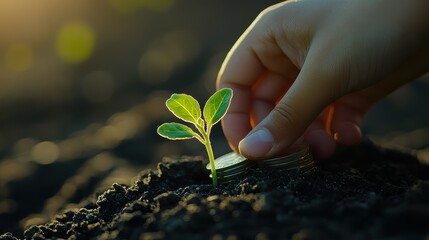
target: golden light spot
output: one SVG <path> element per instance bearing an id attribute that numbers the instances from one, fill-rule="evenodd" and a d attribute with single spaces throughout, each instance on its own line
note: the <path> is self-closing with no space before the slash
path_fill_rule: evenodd
<path id="1" fill-rule="evenodd" d="M 95 36 L 94 32 L 91 27 L 84 23 L 80 22 L 73 22 L 62 26 L 57 35 L 56 42 L 56 48 L 57 52 L 61 59 L 67 62 L 75 63 L 79 63 L 84 61 L 88 59 L 92 54 L 94 49 L 95 43 Z"/>
<path id="2" fill-rule="evenodd" d="M 110 153 L 106 152 L 103 152 L 97 155 L 89 161 L 89 163 L 93 172 L 97 171 L 102 172 L 104 172 L 112 168 L 114 164 L 115 160 L 114 156 Z"/>
<path id="3" fill-rule="evenodd" d="M 28 69 L 31 64 L 32 64 L 33 60 L 33 51 L 30 46 L 27 45 L 22 43 L 16 43 L 7 47 L 6 52 L 4 57 L 4 61 L 7 68 L 13 71 L 18 72 L 22 72 Z"/>
<path id="4" fill-rule="evenodd" d="M 0 163 L 0 182 L 4 182 L 13 181 L 17 179 L 23 178 L 33 173 L 34 169 L 30 164 L 26 163 L 21 163 L 14 160 L 16 159 L 3 159 Z"/>
<path id="5" fill-rule="evenodd" d="M 76 139 L 68 139 L 63 141 L 58 144 L 59 148 L 60 155 L 59 156 L 61 159 L 66 160 L 72 159 L 80 156 L 81 152 L 80 151 L 79 143 L 81 142 L 74 140 Z"/>
<path id="6" fill-rule="evenodd" d="M 61 187 L 60 191 L 61 195 L 65 197 L 69 197 L 74 195 L 77 189 L 77 188 L 74 183 L 71 182 L 67 182 Z"/>
<path id="7" fill-rule="evenodd" d="M 154 11 L 159 11 L 157 12 L 163 11 L 167 9 L 173 5 L 175 1 L 173 0 L 110 0 L 109 3 L 112 8 L 119 12 L 124 13 L 130 13 L 142 8 Z"/>
<path id="8" fill-rule="evenodd" d="M 40 143 L 39 143 L 32 148 L 31 154 L 34 160 L 35 161 L 41 164 L 48 164 L 52 163 L 58 159 L 59 153 L 59 149 L 56 143 L 45 141 Z"/>
<path id="9" fill-rule="evenodd" d="M 121 133 L 122 138 L 125 139 L 133 137 L 138 131 L 140 126 L 140 122 L 131 114 L 123 113 L 117 113 L 119 114 L 115 114 L 111 117 L 110 117 L 108 121 L 109 125 L 119 130 Z"/>
<path id="10" fill-rule="evenodd" d="M 122 134 L 121 133 L 117 128 L 110 126 L 106 126 L 98 130 L 95 139 L 99 146 L 105 149 L 110 149 L 116 147 L 123 138 Z"/>
<path id="11" fill-rule="evenodd" d="M 29 153 L 34 146 L 37 142 L 35 139 L 31 138 L 23 138 L 16 142 L 13 147 L 13 152 L 17 155 L 25 153 Z"/>

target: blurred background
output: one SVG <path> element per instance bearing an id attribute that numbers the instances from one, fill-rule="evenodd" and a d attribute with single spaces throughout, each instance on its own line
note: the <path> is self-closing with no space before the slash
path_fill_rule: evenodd
<path id="1" fill-rule="evenodd" d="M 70 204 L 76 204 L 94 192 L 107 188 L 114 182 L 129 184 L 141 169 L 154 167 L 163 157 L 179 155 L 205 155 L 204 147 L 195 141 L 168 141 L 156 135 L 156 127 L 163 122 L 175 120 L 165 107 L 164 102 L 173 93 L 185 92 L 194 96 L 202 103 L 215 91 L 215 78 L 226 53 L 259 12 L 278 1 L 119 0 L 69 1 L 47 0 L 32 1 L 16 0 L 1 0 L 0 5 L 0 234 L 9 231 L 17 234 L 28 225 L 42 223 L 52 214 Z M 429 146 L 428 105 L 429 78 L 421 78 L 386 98 L 369 112 L 364 131 L 365 135 L 382 145 L 414 149 L 425 149 Z M 219 124 L 213 131 L 213 145 L 216 157 L 229 151 Z M 427 150 L 423 152 L 423 157 L 429 158 Z"/>

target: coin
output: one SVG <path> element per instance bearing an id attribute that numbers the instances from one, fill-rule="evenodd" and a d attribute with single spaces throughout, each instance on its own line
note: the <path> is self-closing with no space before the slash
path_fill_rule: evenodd
<path id="1" fill-rule="evenodd" d="M 216 172 L 218 179 L 219 183 L 226 183 L 232 181 L 238 177 L 248 169 L 255 166 L 255 162 L 251 161 L 240 155 L 234 152 L 231 152 L 215 159 L 215 164 Z M 206 169 L 211 171 L 211 167 L 210 164 L 207 164 Z M 209 177 L 212 177 L 211 173 Z"/>
<path id="2" fill-rule="evenodd" d="M 302 157 L 307 157 L 305 156 L 311 155 L 310 149 L 307 147 L 305 147 L 299 151 L 291 153 L 285 156 L 274 158 L 267 159 L 261 160 L 267 162 L 279 160 L 282 161 L 291 160 L 295 160 Z"/>
<path id="3" fill-rule="evenodd" d="M 214 165 L 215 163 L 215 169 L 218 170 L 222 170 L 227 169 L 231 167 L 239 166 L 243 165 L 248 162 L 249 162 L 249 160 L 245 158 L 245 157 L 234 152 L 232 152 L 227 154 L 226 154 L 216 159 L 215 160 Z M 212 170 L 211 169 L 210 163 L 206 165 L 206 169 L 208 170 Z"/>
<path id="4" fill-rule="evenodd" d="M 300 168 L 309 165 L 313 165 L 314 163 L 310 161 L 306 161 L 308 162 L 305 162 L 297 164 L 298 163 L 292 164 L 287 163 L 272 165 L 266 165 L 264 166 L 271 167 L 281 169 L 289 169 Z"/>
<path id="5" fill-rule="evenodd" d="M 245 164 L 228 168 L 229 169 L 220 169 L 216 171 L 219 173 L 226 174 L 233 173 L 244 170 L 248 168 L 252 167 L 256 164 L 254 163 L 249 163 Z"/>
<path id="6" fill-rule="evenodd" d="M 302 166 L 305 166 L 309 164 L 313 164 L 313 157 L 308 145 L 300 150 L 289 154 L 283 157 L 268 159 L 262 160 L 258 162 L 258 166 L 270 167 L 284 169 L 284 170 L 298 168 Z"/>
<path id="7" fill-rule="evenodd" d="M 309 162 L 313 162 L 313 159 L 311 155 L 309 155 L 296 159 L 289 160 L 287 159 L 281 159 L 274 161 L 261 161 L 260 160 L 259 165 L 264 166 L 279 166 L 284 165 L 293 166 L 297 165 L 298 166 L 303 165 Z"/>
<path id="8" fill-rule="evenodd" d="M 259 164 L 264 165 L 273 165 L 285 163 L 295 163 L 299 164 L 305 161 L 312 161 L 312 157 L 309 155 L 305 156 L 303 156 L 299 158 L 293 159 L 284 159 L 282 158 L 271 161 L 265 160 L 258 161 Z"/>
<path id="9" fill-rule="evenodd" d="M 219 183 L 224 184 L 232 182 L 245 172 L 246 170 L 255 166 L 262 167 L 266 167 L 275 168 L 283 171 L 294 170 L 307 171 L 314 168 L 313 156 L 308 146 L 297 146 L 300 148 L 297 150 L 296 145 L 294 151 L 285 156 L 281 157 L 267 159 L 256 161 L 249 160 L 243 156 L 234 152 L 229 153 L 215 159 L 215 166 L 218 179 Z M 210 171 L 211 169 L 210 164 L 207 164 L 206 169 Z M 209 177 L 212 177 L 211 173 Z"/>

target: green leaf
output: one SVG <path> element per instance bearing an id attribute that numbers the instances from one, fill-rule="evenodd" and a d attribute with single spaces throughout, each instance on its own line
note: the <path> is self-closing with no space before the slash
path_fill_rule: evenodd
<path id="1" fill-rule="evenodd" d="M 206 103 L 204 107 L 203 114 L 208 126 L 211 126 L 215 124 L 223 118 L 227 111 L 229 107 L 231 99 L 233 94 L 232 89 L 228 88 L 223 88 L 218 91 L 211 96 Z"/>
<path id="2" fill-rule="evenodd" d="M 205 123 L 203 119 L 199 118 L 197 123 L 200 127 L 204 128 Z"/>
<path id="3" fill-rule="evenodd" d="M 181 140 L 194 138 L 196 134 L 192 129 L 185 125 L 178 123 L 164 123 L 157 129 L 157 133 L 161 136 L 171 140 Z"/>
<path id="4" fill-rule="evenodd" d="M 174 94 L 166 101 L 166 105 L 169 110 L 177 117 L 187 122 L 197 124 L 198 120 L 201 116 L 201 111 L 199 103 L 192 96 L 185 94 Z"/>

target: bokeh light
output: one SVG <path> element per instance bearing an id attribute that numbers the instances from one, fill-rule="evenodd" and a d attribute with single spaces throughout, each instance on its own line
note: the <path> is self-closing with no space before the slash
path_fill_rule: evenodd
<path id="1" fill-rule="evenodd" d="M 108 149 L 116 147 L 123 138 L 122 134 L 119 129 L 116 128 L 112 126 L 105 126 L 101 128 L 100 128 L 94 140 L 98 143 L 100 148 L 104 149 Z"/>
<path id="2" fill-rule="evenodd" d="M 54 162 L 58 159 L 59 154 L 59 150 L 58 145 L 54 143 L 49 141 L 45 141 L 40 143 L 39 143 L 32 148 L 31 154 L 34 160 L 35 161 L 40 164 L 50 164 Z"/>
<path id="3" fill-rule="evenodd" d="M 110 117 L 108 121 L 109 125 L 117 129 L 118 129 L 121 134 L 121 140 L 130 138 L 137 134 L 137 132 L 140 127 L 142 123 L 142 119 L 138 119 L 131 114 L 129 113 L 117 113 Z"/>
<path id="4" fill-rule="evenodd" d="M 25 168 L 22 168 L 22 164 L 18 162 L 13 159 L 3 159 L 0 163 L 0 182 L 7 181 L 8 181 L 21 178 L 30 174 L 34 171 L 33 167 L 27 164 L 25 164 Z"/>
<path id="5" fill-rule="evenodd" d="M 95 45 L 95 34 L 92 28 L 88 24 L 81 22 L 71 22 L 62 26 L 57 35 L 56 42 L 56 48 L 57 52 L 61 59 L 67 62 L 74 63 L 78 63 L 82 62 L 86 60 L 90 57 L 93 52 Z"/>
<path id="6" fill-rule="evenodd" d="M 21 72 L 26 70 L 29 68 L 33 61 L 33 52 L 32 48 L 28 45 L 23 43 L 15 43 L 10 45 L 9 45 L 6 50 L 4 58 L 5 65 L 9 70 L 17 72 Z"/>
<path id="7" fill-rule="evenodd" d="M 24 138 L 19 140 L 14 144 L 13 149 L 14 154 L 18 155 L 21 154 L 26 154 L 32 151 L 30 150 L 37 144 L 37 140 L 36 140 L 32 138 Z"/>
<path id="8" fill-rule="evenodd" d="M 115 158 L 112 154 L 105 152 L 103 152 L 97 155 L 93 158 L 88 161 L 88 166 L 91 168 L 88 168 L 92 171 L 96 171 L 101 172 L 107 171 L 113 167 L 115 162 Z"/>

